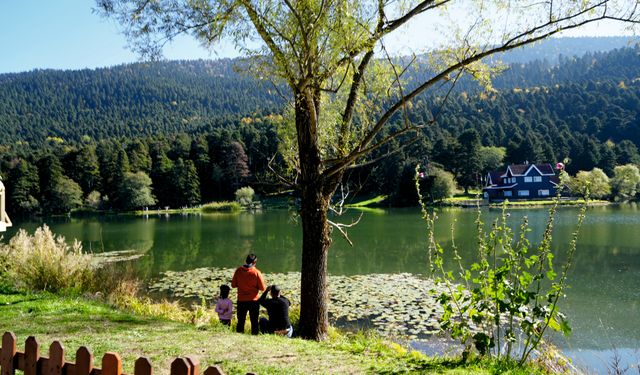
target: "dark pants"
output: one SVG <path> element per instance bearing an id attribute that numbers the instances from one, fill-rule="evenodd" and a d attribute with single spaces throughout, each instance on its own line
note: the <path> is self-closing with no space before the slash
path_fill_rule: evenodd
<path id="1" fill-rule="evenodd" d="M 274 330 L 271 325 L 268 319 L 264 318 L 260 318 L 259 323 L 260 328 L 260 332 L 264 334 L 269 334 L 274 332 Z"/>
<path id="2" fill-rule="evenodd" d="M 259 322 L 260 328 L 260 332 L 264 334 L 271 334 L 276 332 L 276 329 L 275 329 L 271 323 L 268 319 L 263 317 L 262 319 L 261 317 Z M 281 334 L 290 338 L 292 337 L 293 331 L 292 327 L 289 327 L 284 329 L 278 330 L 277 331 L 281 332 L 283 332 Z M 286 334 L 284 331 L 287 330 Z"/>
<path id="3" fill-rule="evenodd" d="M 237 301 L 237 324 L 236 331 L 243 334 L 247 311 L 249 313 L 251 325 L 251 333 L 256 336 L 259 332 L 259 324 L 258 322 L 260 305 L 259 305 L 258 301 Z"/>

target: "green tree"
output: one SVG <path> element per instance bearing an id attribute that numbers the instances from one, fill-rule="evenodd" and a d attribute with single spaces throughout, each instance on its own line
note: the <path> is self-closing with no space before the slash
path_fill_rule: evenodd
<path id="1" fill-rule="evenodd" d="M 123 181 L 121 185 L 122 190 L 119 195 L 123 198 L 123 208 L 130 210 L 155 205 L 156 200 L 152 193 L 152 180 L 147 174 L 141 171 L 133 173 L 126 173 Z"/>
<path id="2" fill-rule="evenodd" d="M 127 145 L 127 153 L 131 172 L 136 172 L 140 171 L 148 174 L 151 170 L 151 158 L 146 144 L 139 139 L 135 139 Z"/>
<path id="3" fill-rule="evenodd" d="M 459 147 L 454 160 L 455 170 L 458 183 L 462 186 L 467 194 L 470 187 L 474 187 L 479 186 L 482 172 L 482 163 L 481 150 L 482 146 L 479 133 L 475 129 L 471 129 L 464 132 L 458 137 Z"/>
<path id="4" fill-rule="evenodd" d="M 617 200 L 623 200 L 632 199 L 636 196 L 640 182 L 640 172 L 637 166 L 630 164 L 620 166 L 616 166 L 614 169 L 614 175 L 611 182 L 612 193 Z"/>
<path id="5" fill-rule="evenodd" d="M 77 153 L 72 163 L 72 167 L 69 172 L 69 176 L 80 185 L 83 191 L 87 194 L 92 191 L 99 189 L 101 176 L 100 175 L 99 161 L 96 152 L 96 147 L 93 145 L 85 145 Z"/>
<path id="6" fill-rule="evenodd" d="M 50 212 L 58 214 L 63 213 L 67 213 L 76 208 L 80 207 L 83 203 L 82 198 L 83 194 L 80 185 L 71 179 L 65 176 L 60 176 L 57 180 L 52 190 L 52 200 L 50 203 Z"/>
<path id="7" fill-rule="evenodd" d="M 128 205 L 127 196 L 122 194 L 126 191 L 123 187 L 124 182 L 127 175 L 131 171 L 128 157 L 126 151 L 120 145 L 116 146 L 115 168 L 111 183 L 113 184 L 114 191 L 111 197 L 114 206 L 119 209 L 125 209 Z"/>
<path id="8" fill-rule="evenodd" d="M 152 146 L 152 167 L 151 176 L 155 189 L 155 193 L 160 206 L 172 205 L 173 192 L 172 171 L 174 163 L 168 158 L 165 151 L 166 145 L 160 142 Z"/>
<path id="9" fill-rule="evenodd" d="M 616 144 L 615 150 L 617 157 L 617 164 L 622 165 L 633 163 L 634 164 L 640 164 L 640 155 L 637 147 L 634 143 L 626 139 Z"/>
<path id="10" fill-rule="evenodd" d="M 569 182 L 569 187 L 571 191 L 584 197 L 598 198 L 604 198 L 610 195 L 611 191 L 611 187 L 607 176 L 600 168 L 595 168 L 590 171 L 579 171 Z"/>
<path id="11" fill-rule="evenodd" d="M 598 166 L 600 168 L 609 176 L 613 175 L 616 164 L 616 158 L 615 147 L 612 142 L 606 142 L 601 145 L 600 149 L 600 153 L 601 157 Z"/>
<path id="12" fill-rule="evenodd" d="M 96 210 L 99 209 L 103 202 L 102 203 L 102 198 L 100 192 L 96 191 L 93 191 L 89 193 L 85 199 L 84 203 L 86 207 Z"/>
<path id="13" fill-rule="evenodd" d="M 245 187 L 238 189 L 235 193 L 235 200 L 243 206 L 250 206 L 253 201 L 253 200 L 255 193 L 253 188 L 249 187 Z"/>
<path id="14" fill-rule="evenodd" d="M 302 249 L 300 333 L 304 338 L 323 339 L 328 333 L 327 255 L 332 241 L 328 213 L 330 202 L 346 171 L 357 167 L 377 149 L 398 138 L 400 147 L 409 145 L 422 135 L 423 125 L 411 123 L 408 110 L 414 98 L 446 81 L 455 83 L 463 72 L 472 75 L 488 86 L 491 72 L 480 60 L 492 54 L 526 45 L 574 27 L 606 18 L 635 21 L 638 17 L 631 1 L 629 7 L 607 6 L 609 1 L 518 2 L 512 3 L 503 1 L 461 2 L 457 7 L 446 1 L 412 1 L 404 2 L 333 0 L 285 1 L 269 0 L 189 1 L 163 0 L 142 2 L 138 0 L 96 0 L 105 15 L 115 17 L 124 27 L 134 49 L 148 56 L 157 56 L 167 41 L 185 32 L 208 44 L 227 38 L 253 57 L 249 61 L 254 72 L 281 80 L 290 90 L 291 104 L 285 124 L 291 137 L 283 143 L 282 151 L 295 156 L 287 158 L 292 164 L 289 185 L 299 189 L 301 198 Z M 420 22 L 420 18 L 429 14 L 449 22 L 448 45 L 433 54 L 426 77 L 406 88 L 401 78 L 403 61 L 386 57 L 385 41 L 402 27 Z M 387 132 L 389 120 L 398 112 L 405 125 Z M 441 23 L 421 21 L 433 29 L 434 35 Z"/>
<path id="15" fill-rule="evenodd" d="M 492 146 L 486 147 L 482 146 L 480 149 L 481 167 L 483 174 L 485 174 L 491 171 L 496 170 L 504 166 L 504 160 L 506 156 L 506 149 L 503 147 L 498 147 Z"/>
<path id="16" fill-rule="evenodd" d="M 177 207 L 187 206 L 191 207 L 200 204 L 200 184 L 197 172 L 193 161 L 189 160 L 184 161 L 183 159 L 179 158 L 174 164 L 171 172 L 174 189 L 173 194 L 173 205 Z"/>
<path id="17" fill-rule="evenodd" d="M 430 186 L 429 193 L 430 196 L 433 201 L 440 201 L 444 199 L 452 197 L 455 191 L 456 187 L 456 182 L 453 174 L 444 170 L 435 167 L 431 173 L 433 180 Z"/>
<path id="18" fill-rule="evenodd" d="M 38 160 L 38 173 L 40 184 L 41 202 L 44 213 L 54 213 L 58 212 L 58 203 L 54 194 L 54 191 L 57 187 L 59 181 L 63 175 L 61 163 L 55 155 L 51 154 L 46 154 Z"/>
<path id="19" fill-rule="evenodd" d="M 22 158 L 10 172 L 10 179 L 12 183 L 8 187 L 8 209 L 12 213 L 23 215 L 35 213 L 39 207 L 40 203 L 37 198 L 39 195 L 39 183 L 38 170 L 32 165 Z"/>

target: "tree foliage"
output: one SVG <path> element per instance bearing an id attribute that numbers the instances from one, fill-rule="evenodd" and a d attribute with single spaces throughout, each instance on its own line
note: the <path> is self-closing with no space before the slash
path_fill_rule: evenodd
<path id="1" fill-rule="evenodd" d="M 133 173 L 126 173 L 122 182 L 120 195 L 124 203 L 124 208 L 129 210 L 133 209 L 137 209 L 148 206 L 155 206 L 156 200 L 152 193 L 151 184 L 152 186 L 152 181 L 146 173 L 141 171 Z"/>
<path id="2" fill-rule="evenodd" d="M 590 171 L 579 171 L 576 176 L 570 179 L 569 187 L 572 192 L 586 198 L 586 197 L 599 198 L 606 198 L 611 192 L 611 187 L 608 176 L 599 168 L 595 168 Z"/>
<path id="3" fill-rule="evenodd" d="M 611 181 L 612 194 L 619 200 L 626 200 L 634 198 L 638 192 L 638 188 L 640 185 L 640 172 L 637 166 L 632 164 L 626 164 L 628 165 L 616 166 L 614 169 L 614 175 Z"/>

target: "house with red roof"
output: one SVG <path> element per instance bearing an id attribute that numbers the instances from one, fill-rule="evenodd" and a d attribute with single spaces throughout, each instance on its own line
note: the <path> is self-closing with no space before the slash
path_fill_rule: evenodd
<path id="1" fill-rule="evenodd" d="M 516 200 L 547 199 L 556 195 L 560 181 L 550 163 L 542 164 L 520 164 L 510 165 L 505 169 L 488 172 L 483 190 L 483 197 L 489 201 Z"/>

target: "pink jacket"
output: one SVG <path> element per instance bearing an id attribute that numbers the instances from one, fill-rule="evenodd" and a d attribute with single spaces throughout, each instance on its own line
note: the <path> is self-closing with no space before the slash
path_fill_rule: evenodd
<path id="1" fill-rule="evenodd" d="M 220 320 L 230 320 L 232 319 L 233 311 L 233 304 L 231 300 L 227 298 L 225 299 L 219 298 L 216 304 L 215 310 L 218 315 Z"/>

